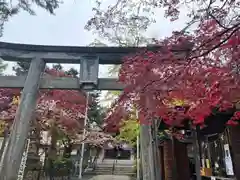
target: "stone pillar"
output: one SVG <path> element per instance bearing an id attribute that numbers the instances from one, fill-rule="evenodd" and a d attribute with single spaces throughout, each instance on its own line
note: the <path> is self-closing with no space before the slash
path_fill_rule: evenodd
<path id="1" fill-rule="evenodd" d="M 154 159 L 153 155 L 151 131 L 150 125 L 141 124 L 140 127 L 140 140 L 141 156 L 142 172 L 143 176 L 143 180 L 155 180 L 154 163 L 153 159 Z"/>
<path id="2" fill-rule="evenodd" d="M 0 174 L 0 180 L 17 180 L 18 172 L 20 167 L 22 156 L 24 152 L 25 147 L 30 128 L 30 124 L 31 124 L 33 119 L 37 101 L 40 82 L 40 79 L 45 67 L 45 63 L 43 59 L 37 57 L 32 60 L 24 86 L 21 97 L 20 103 L 17 110 L 13 125 L 12 126 L 8 144 L 6 148 L 6 152 L 3 157 L 3 162 L 4 166 L 1 167 Z"/>

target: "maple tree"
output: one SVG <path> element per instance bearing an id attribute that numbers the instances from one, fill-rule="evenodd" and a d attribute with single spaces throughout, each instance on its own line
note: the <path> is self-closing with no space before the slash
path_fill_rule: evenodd
<path id="1" fill-rule="evenodd" d="M 185 12 L 189 12 L 192 16 L 184 29 L 178 32 L 173 32 L 173 35 L 160 41 L 156 41 L 156 45 L 160 46 L 158 51 L 150 51 L 140 52 L 134 56 L 126 57 L 120 71 L 119 79 L 126 87 L 123 94 L 119 98 L 118 102 L 114 103 L 110 111 L 106 121 L 110 125 L 114 125 L 114 129 L 119 129 L 120 122 L 130 113 L 131 105 L 136 104 L 139 111 L 141 123 L 151 123 L 151 119 L 161 117 L 162 120 L 171 127 L 182 126 L 188 124 L 199 125 L 203 128 L 206 118 L 216 112 L 237 111 L 235 105 L 239 99 L 238 95 L 239 87 L 238 75 L 239 43 L 239 3 L 236 1 L 187 1 L 124 1 L 120 0 L 116 4 L 112 4 L 105 10 L 100 8 L 100 2 L 94 10 L 97 14 L 87 23 L 87 28 L 95 30 L 101 35 L 106 36 L 116 28 L 132 22 L 139 22 L 145 29 L 149 24 L 152 17 L 145 14 L 139 15 L 137 12 L 149 9 L 152 5 L 166 9 L 166 15 L 176 21 L 179 15 L 180 5 L 185 5 L 191 3 L 199 4 L 192 9 L 188 7 Z M 228 122 L 229 125 L 238 124 L 239 113 L 235 112 L 235 115 Z M 195 23 L 196 27 L 191 33 L 185 32 Z M 119 35 L 116 39 L 118 40 L 123 36 Z"/>
<path id="2" fill-rule="evenodd" d="M 47 120 L 52 118 L 57 121 L 60 127 L 69 132 L 74 133 L 74 130 L 77 129 L 81 128 L 81 118 L 83 118 L 85 114 L 86 102 L 86 97 L 84 93 L 84 92 L 77 91 L 71 90 L 46 90 L 41 92 L 41 94 L 39 98 L 37 107 L 36 111 L 38 115 L 40 120 L 47 123 L 49 121 L 45 121 L 45 117 Z M 61 77 L 65 77 L 70 76 L 72 75 L 67 75 L 63 70 L 59 71 L 57 71 L 54 69 L 46 69 L 47 76 L 54 77 L 54 76 Z"/>
<path id="3" fill-rule="evenodd" d="M 126 87 L 123 94 L 118 100 L 124 104 L 128 103 L 136 103 L 144 119 L 148 119 L 154 117 L 161 117 L 168 124 L 174 126 L 178 126 L 182 124 L 185 119 L 191 120 L 193 124 L 203 124 L 206 117 L 211 114 L 213 108 L 217 108 L 220 112 L 234 107 L 239 98 L 238 94 L 239 88 L 239 75 L 237 66 L 240 55 L 239 51 L 240 35 L 239 28 L 232 27 L 228 32 L 222 27 L 219 24 L 215 19 L 205 21 L 199 25 L 198 31 L 192 35 L 179 32 L 174 32 L 172 36 L 158 43 L 161 47 L 157 52 L 149 51 L 142 52 L 130 57 L 126 57 L 120 71 L 119 79 Z M 235 113 L 235 115 L 229 122 L 229 124 L 236 123 L 239 113 Z"/>
<path id="4" fill-rule="evenodd" d="M 237 68 L 239 56 L 239 40 L 240 18 L 239 14 L 240 2 L 224 0 L 222 1 L 207 1 L 203 0 L 199 1 L 141 1 L 124 1 L 120 0 L 115 4 L 111 4 L 104 9 L 102 6 L 106 7 L 103 2 L 97 1 L 97 6 L 92 10 L 96 13 L 88 22 L 86 28 L 90 30 L 94 30 L 103 36 L 109 38 L 109 34 L 114 33 L 117 28 L 122 28 L 130 24 L 138 26 L 140 30 L 144 32 L 157 19 L 154 15 L 155 10 L 164 10 L 166 19 L 167 17 L 173 22 L 178 21 L 181 13 L 185 13 L 188 15 L 187 26 L 180 31 L 174 32 L 172 37 L 166 38 L 162 41 L 157 43 L 164 47 L 159 53 L 144 52 L 127 59 L 122 67 L 120 77 L 122 82 L 127 85 L 127 92 L 124 96 L 132 100 L 146 95 L 151 98 L 145 98 L 152 102 L 153 97 L 168 100 L 170 96 L 166 90 L 158 90 L 157 87 L 168 87 L 173 85 L 178 86 L 175 83 L 186 85 L 187 79 L 180 79 L 192 75 L 193 69 L 199 69 L 194 75 L 195 79 L 191 79 L 192 83 L 198 81 L 198 77 L 202 77 L 204 73 L 212 71 L 209 76 L 219 73 L 221 74 L 215 79 L 223 77 L 227 78 L 222 71 L 229 72 L 229 79 L 232 73 L 232 70 Z M 149 116 L 156 115 L 159 111 L 158 105 L 164 108 L 164 112 L 178 113 L 181 116 L 186 116 L 179 119 L 194 118 L 193 123 L 198 124 L 202 124 L 203 119 L 209 114 L 211 108 L 217 100 L 210 102 L 212 98 L 205 98 L 205 102 L 197 103 L 200 107 L 202 103 L 202 109 L 205 108 L 206 114 L 197 113 L 198 108 L 188 105 L 187 110 L 187 114 L 177 111 L 174 107 L 170 108 L 169 105 L 151 103 L 151 108 L 146 106 L 146 101 L 141 98 L 137 103 L 140 107 L 145 115 Z M 238 81 L 230 83 L 230 79 L 223 90 L 223 83 L 220 83 L 219 88 L 223 94 L 218 96 L 223 96 L 222 102 L 218 102 L 224 109 L 226 104 L 232 106 L 238 97 L 235 92 L 237 91 L 232 85 L 237 86 Z M 171 50 L 176 44 L 182 47 L 183 51 L 188 51 L 187 56 L 180 58 L 175 58 Z M 171 93 L 174 99 L 178 98 L 183 99 L 183 92 L 188 92 L 175 86 L 175 92 Z M 203 89 L 198 92 L 205 92 L 216 82 L 212 81 L 208 88 L 204 82 L 202 78 Z M 118 43 L 123 37 L 117 34 L 115 38 L 110 38 L 110 40 Z M 185 98 L 190 103 L 196 103 L 196 99 L 192 99 L 194 96 L 192 91 L 192 98 Z M 184 42 L 193 42 L 189 44 L 191 49 L 184 49 Z M 156 67 L 157 71 L 163 72 L 160 74 L 150 72 L 152 67 Z M 233 117 L 229 124 L 237 124 Z M 186 34 L 190 27 L 191 33 Z M 237 79 L 234 73 L 233 81 Z M 161 97 L 155 94 L 157 90 Z M 167 123 L 171 123 L 169 116 Z M 224 96 L 230 92 L 228 97 Z M 176 125 L 182 124 L 179 121 Z M 212 93 L 208 92 L 209 97 Z M 141 80 L 145 80 L 140 84 Z M 234 93 L 236 97 L 232 97 Z M 153 102 L 157 102 L 155 98 Z M 237 112 L 235 116 L 239 116 Z M 128 31 L 123 31 L 123 34 Z M 162 113 L 161 116 L 166 116 Z M 150 59 L 144 58 L 146 56 Z M 192 90 L 196 88 L 196 85 Z"/>
<path id="5" fill-rule="evenodd" d="M 10 96 L 14 96 L 14 95 L 19 92 L 13 91 L 8 90 L 10 89 L 0 89 L 0 112 L 1 112 L 8 108 L 9 104 L 10 102 L 11 104 L 11 101 Z M 6 129 L 8 129 L 8 118 L 7 121 L 5 121 L 5 117 L 8 115 L 4 114 L 2 115 L 4 116 L 0 116 L 0 136 L 5 136 Z M 4 61 L 0 60 L 0 75 L 3 75 L 3 73 L 7 66 L 8 65 L 2 62 Z"/>
<path id="6" fill-rule="evenodd" d="M 47 152 L 47 163 L 51 168 L 54 163 L 57 156 L 57 143 L 60 142 L 64 148 L 63 159 L 69 158 L 71 153 L 74 141 L 78 138 L 77 134 L 80 134 L 83 128 L 83 123 L 85 115 L 85 110 L 88 105 L 86 102 L 86 97 L 85 93 L 81 91 L 65 90 L 40 90 L 36 108 L 35 115 L 33 121 L 31 132 L 33 133 L 34 137 L 39 138 L 36 145 L 38 148 L 39 144 L 37 143 L 45 143 L 40 141 L 40 135 L 42 131 L 47 131 L 49 137 L 51 137 L 50 147 Z M 21 91 L 20 89 L 0 89 L 1 96 L 0 115 L 0 119 L 8 124 L 8 129 L 13 122 L 16 112 L 18 106 L 20 101 Z M 52 68 L 46 68 L 44 75 L 49 78 L 56 77 L 74 77 L 76 71 L 65 71 L 56 65 Z M 23 68 L 19 67 L 17 73 L 24 74 L 28 71 Z"/>
<path id="7" fill-rule="evenodd" d="M 113 103 L 106 113 L 106 116 L 104 120 L 104 129 L 105 131 L 110 133 L 114 133 L 118 132 L 121 126 L 123 121 L 128 119 L 130 114 L 125 108 L 124 106 L 118 105 L 118 106 Z"/>
<path id="8" fill-rule="evenodd" d="M 146 50 L 124 58 L 124 62 L 120 70 L 119 79 L 125 86 L 124 92 L 115 103 L 111 112 L 110 121 L 119 121 L 122 117 L 122 108 L 124 108 L 125 112 L 129 112 L 132 103 L 136 105 L 139 112 L 139 118 L 141 123 L 151 123 L 152 118 L 159 118 L 171 128 L 192 125 L 193 129 L 197 125 L 203 128 L 207 118 L 217 112 L 234 112 L 232 118 L 228 119 L 227 125 L 238 125 L 240 117 L 237 107 L 239 100 L 239 68 L 238 68 L 240 53 L 239 54 L 240 34 L 239 27 L 230 27 L 227 32 L 214 18 L 210 20 L 206 20 L 199 24 L 198 28 L 194 34 L 187 34 L 183 32 L 174 32 L 171 37 L 166 38 L 162 41 L 157 42 L 156 46 L 160 48 L 155 51 Z M 238 167 L 237 160 L 234 160 L 235 166 Z M 239 178 L 239 173 L 235 175 Z"/>
<path id="9" fill-rule="evenodd" d="M 84 117 L 84 115 L 86 104 L 86 98 L 84 92 L 70 90 L 64 91 L 66 90 L 40 90 L 38 102 L 36 109 L 36 118 L 41 122 L 42 126 L 48 127 L 48 123 L 51 119 L 55 122 L 63 129 L 69 132 L 74 133 L 74 129 L 81 128 L 81 123 L 80 119 Z M 20 89 L 1 89 L 1 96 L 3 100 L 1 103 L 1 119 L 9 120 L 10 121 L 14 119 L 19 99 L 20 93 L 21 93 Z M 54 69 L 48 69 L 47 67 L 46 71 L 46 76 L 49 76 L 49 78 L 56 76 L 61 77 L 70 76 L 72 75 L 68 75 L 63 71 L 57 71 Z"/>
<path id="10" fill-rule="evenodd" d="M 103 112 L 102 111 L 101 107 L 99 107 L 97 99 L 97 94 L 95 93 L 96 96 L 90 95 L 88 105 L 86 103 L 86 95 L 83 91 L 63 90 L 40 90 L 35 115 L 37 121 L 35 121 L 35 126 L 42 131 L 48 131 L 49 135 L 51 138 L 51 146 L 50 150 L 47 154 L 51 154 L 51 158 L 54 159 L 56 156 L 56 145 L 58 141 L 65 146 L 64 154 L 64 158 L 68 157 L 72 149 L 72 145 L 84 141 L 88 143 L 93 144 L 97 146 L 101 146 L 105 141 L 111 137 L 101 135 L 101 133 L 91 132 L 87 133 L 86 137 L 82 138 L 80 134 L 83 128 L 83 123 L 85 116 L 86 105 L 89 106 L 89 117 L 91 122 L 100 122 L 103 114 L 98 114 Z M 1 118 L 6 122 L 11 125 L 15 116 L 16 110 L 20 100 L 21 93 L 20 89 L 1 89 L 1 97 L 5 100 L 1 105 Z M 68 71 L 64 71 L 61 65 L 54 65 L 53 68 L 46 67 L 44 76 L 47 76 L 48 78 L 55 77 L 76 77 L 77 75 L 75 70 L 71 69 Z M 26 74 L 28 70 L 26 64 L 22 65 L 18 65 L 16 73 L 20 74 Z M 99 138 L 95 137 L 99 136 Z"/>

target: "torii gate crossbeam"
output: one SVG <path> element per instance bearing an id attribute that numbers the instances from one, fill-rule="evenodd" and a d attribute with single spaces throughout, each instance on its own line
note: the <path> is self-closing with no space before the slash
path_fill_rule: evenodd
<path id="1" fill-rule="evenodd" d="M 53 77 L 49 78 L 40 78 L 40 89 L 53 89 L 72 90 L 79 90 L 79 79 L 77 78 L 63 77 L 57 77 L 51 78 Z M 23 88 L 24 84 L 26 80 L 26 76 L 18 76 L 20 77 L 14 76 L 0 76 L 0 88 Z M 98 82 L 95 88 L 93 89 L 98 90 L 121 90 L 124 88 L 123 85 L 118 82 L 117 83 L 117 79 L 107 78 L 98 78 Z M 80 89 L 86 90 L 89 88 L 83 87 Z"/>

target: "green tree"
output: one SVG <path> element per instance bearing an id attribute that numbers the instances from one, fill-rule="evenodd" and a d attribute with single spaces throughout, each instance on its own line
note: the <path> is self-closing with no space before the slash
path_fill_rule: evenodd
<path id="1" fill-rule="evenodd" d="M 27 75 L 29 67 L 30 67 L 30 63 L 28 62 L 17 62 L 17 65 L 16 65 L 12 68 L 16 75 L 19 76 L 23 75 Z"/>
<path id="2" fill-rule="evenodd" d="M 63 70 L 63 69 L 62 65 L 58 63 L 59 64 L 54 64 L 53 67 L 53 69 L 55 69 L 59 71 Z"/>
<path id="3" fill-rule="evenodd" d="M 128 119 L 123 121 L 122 123 L 123 123 L 121 128 L 120 129 L 119 133 L 116 138 L 119 140 L 128 142 L 130 144 L 135 147 L 137 144 L 136 145 L 137 139 L 138 134 L 139 136 L 139 123 L 138 123 L 135 115 L 132 116 L 132 117 Z"/>
<path id="4" fill-rule="evenodd" d="M 23 75 L 27 75 L 29 67 L 30 67 L 30 62 L 17 62 L 17 66 L 16 64 L 13 68 L 13 70 L 17 76 Z M 79 73 L 78 72 L 76 69 L 72 68 L 71 68 L 65 72 L 69 75 L 72 75 L 73 77 L 77 77 Z M 61 64 L 54 64 L 53 67 L 53 69 L 59 70 L 63 70 L 63 68 Z M 45 67 L 48 68 L 48 66 Z"/>
<path id="5" fill-rule="evenodd" d="M 100 105 L 99 99 L 100 93 L 98 91 L 94 91 L 96 92 L 90 94 L 90 100 L 91 98 L 90 106 L 88 112 L 88 118 L 90 122 L 91 123 L 95 122 L 98 126 L 101 126 L 104 118 L 105 116 L 104 108 Z"/>
<path id="6" fill-rule="evenodd" d="M 72 75 L 73 77 L 77 77 L 79 73 L 78 72 L 76 69 L 72 68 L 71 68 L 67 71 L 65 72 L 69 75 Z"/>
<path id="7" fill-rule="evenodd" d="M 65 73 L 74 77 L 77 77 L 79 73 L 78 72 L 76 69 L 72 68 L 70 68 L 70 69 L 65 71 Z M 53 69 L 59 70 L 63 70 L 63 69 L 62 65 L 58 63 L 59 64 L 54 64 L 53 67 Z"/>
<path id="8" fill-rule="evenodd" d="M 19 76 L 27 75 L 28 71 L 30 67 L 30 62 L 17 62 L 17 63 L 12 69 L 18 77 Z M 48 66 L 45 67 L 48 68 Z M 58 66 L 55 67 L 58 68 Z"/>
<path id="9" fill-rule="evenodd" d="M 76 69 L 72 68 L 70 68 L 70 69 L 65 71 L 65 73 L 74 77 L 77 77 L 79 73 L 78 72 Z M 55 64 L 53 65 L 53 69 L 59 70 L 57 71 L 63 70 L 63 69 L 62 65 L 58 63 L 59 64 Z"/>

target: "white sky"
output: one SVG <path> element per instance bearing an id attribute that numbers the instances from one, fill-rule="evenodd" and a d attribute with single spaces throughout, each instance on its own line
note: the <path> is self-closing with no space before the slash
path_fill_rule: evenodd
<path id="1" fill-rule="evenodd" d="M 51 15 L 43 9 L 37 8 L 36 9 L 37 16 L 30 16 L 27 12 L 22 12 L 12 18 L 6 23 L 3 37 L 0 40 L 1 41 L 19 43 L 33 44 L 48 45 L 69 45 L 86 46 L 92 42 L 97 36 L 93 36 L 91 32 L 87 32 L 84 28 L 87 21 L 92 15 L 92 8 L 94 4 L 88 0 L 66 0 L 56 11 L 56 15 L 54 16 Z M 181 18 L 181 21 L 176 22 L 178 23 L 173 23 L 165 19 L 164 16 L 163 11 L 159 10 L 156 14 L 157 19 L 157 23 L 151 27 L 147 33 L 147 36 L 152 37 L 163 37 L 171 34 L 172 31 L 183 27 L 186 20 L 186 16 L 184 14 Z M 8 67 L 5 73 L 8 74 L 13 74 L 12 67 L 14 63 L 9 63 Z M 100 76 L 106 76 L 107 67 L 100 67 Z M 63 65 L 67 69 L 75 65 Z M 79 67 L 75 68 L 79 70 Z"/>

